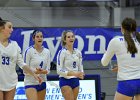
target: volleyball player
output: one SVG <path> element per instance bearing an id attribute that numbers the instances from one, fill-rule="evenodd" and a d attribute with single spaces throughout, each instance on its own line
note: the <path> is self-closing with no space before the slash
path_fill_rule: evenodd
<path id="1" fill-rule="evenodd" d="M 62 43 L 62 47 L 63 47 L 59 52 L 57 56 L 57 73 L 58 73 L 60 78 L 59 83 L 59 85 L 61 89 L 62 94 L 65 100 L 77 100 L 77 98 L 79 91 L 79 79 L 83 79 L 84 78 L 84 74 L 82 61 L 82 57 L 81 53 L 78 49 L 74 48 L 73 49 L 74 40 L 75 42 L 75 37 L 74 33 L 70 30 L 67 30 L 62 33 L 61 41 Z"/>
<path id="2" fill-rule="evenodd" d="M 124 36 L 117 37 L 112 39 L 109 44 L 107 50 L 103 56 L 103 57 L 101 60 L 102 65 L 104 66 L 108 65 L 109 62 L 113 56 L 115 54 L 117 58 L 118 67 L 117 74 L 118 85 L 117 90 L 115 95 L 114 100 L 132 100 L 132 99 L 135 95 L 135 100 L 140 100 L 140 34 L 137 32 L 136 31 L 137 25 L 135 20 L 131 18 L 125 18 L 122 22 L 121 27 L 121 31 L 123 35 Z"/>
<path id="3" fill-rule="evenodd" d="M 24 57 L 25 62 L 30 66 L 33 66 L 31 67 L 30 67 L 34 72 L 40 76 L 43 80 L 42 84 L 40 85 L 38 81 L 37 81 L 30 75 L 25 73 L 24 84 L 25 82 L 26 95 L 28 99 L 29 100 L 45 100 L 46 92 L 46 79 L 47 81 L 46 73 L 47 75 L 50 71 L 50 51 L 46 48 L 42 46 L 43 40 L 43 33 L 41 31 L 35 30 L 32 35 L 32 38 L 34 42 L 34 45 L 30 46 L 25 52 Z M 41 67 L 36 67 L 39 66 Z"/>
<path id="4" fill-rule="evenodd" d="M 0 17 L 0 100 L 14 100 L 15 93 L 16 87 L 18 80 L 18 79 L 16 71 L 16 64 L 18 64 L 20 68 L 22 68 L 25 72 L 29 74 L 35 79 L 36 79 L 41 82 L 41 80 L 33 71 L 29 69 L 29 67 L 25 64 L 21 54 L 21 50 L 16 41 L 13 41 L 9 39 L 13 30 L 13 26 L 11 22 L 7 20 L 2 20 Z"/>

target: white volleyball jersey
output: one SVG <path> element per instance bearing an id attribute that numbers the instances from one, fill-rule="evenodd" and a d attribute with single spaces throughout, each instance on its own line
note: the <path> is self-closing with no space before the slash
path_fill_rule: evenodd
<path id="1" fill-rule="evenodd" d="M 9 40 L 9 43 L 7 47 L 3 46 L 0 42 L 0 90 L 3 91 L 8 91 L 16 87 L 18 80 L 17 74 L 16 71 L 16 64 L 18 64 L 18 66 L 22 68 L 22 67 L 26 65 L 24 62 L 24 61 L 21 54 L 21 50 L 16 41 Z"/>
<path id="2" fill-rule="evenodd" d="M 139 52 L 133 55 L 131 54 L 127 51 L 127 44 L 123 37 L 115 37 L 117 38 L 113 38 L 110 42 L 108 46 L 108 48 L 104 55 L 103 56 L 102 60 L 101 61 L 101 62 L 103 66 L 107 66 L 109 62 L 113 56 L 115 54 L 117 58 L 118 67 L 118 71 L 117 80 L 127 80 L 136 79 L 140 79 L 140 45 L 137 40 L 133 38 L 135 45 L 138 51 Z"/>
<path id="3" fill-rule="evenodd" d="M 47 49 L 43 47 L 43 51 L 40 53 L 32 46 L 27 49 L 26 50 L 24 54 L 24 60 L 26 63 L 26 64 L 30 66 L 33 71 L 35 71 L 37 67 L 41 67 L 43 69 L 49 70 L 47 71 L 50 72 L 50 51 Z M 32 76 L 26 73 L 25 72 L 25 76 L 24 81 L 25 85 L 36 85 L 40 83 Z M 44 82 L 47 80 L 46 75 L 47 74 L 40 74 L 40 78 L 41 76 Z"/>
<path id="4" fill-rule="evenodd" d="M 77 49 L 74 48 L 74 49 L 73 53 L 70 53 L 66 48 L 62 48 L 62 50 L 60 50 L 57 56 L 57 73 L 58 73 L 60 77 L 64 77 L 68 79 L 73 78 L 75 78 L 75 76 L 67 76 L 68 71 L 74 71 L 78 72 L 76 71 L 83 72 L 82 56 L 81 52 Z"/>

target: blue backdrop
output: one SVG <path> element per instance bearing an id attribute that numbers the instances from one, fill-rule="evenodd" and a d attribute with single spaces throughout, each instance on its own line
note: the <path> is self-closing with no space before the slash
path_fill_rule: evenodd
<path id="1" fill-rule="evenodd" d="M 44 40 L 43 45 L 51 51 L 52 61 L 56 61 L 56 56 L 58 52 L 61 48 L 61 41 L 60 43 L 61 37 L 61 33 L 65 30 L 73 30 L 76 36 L 76 40 L 74 46 L 76 48 L 80 49 L 82 52 L 83 60 L 99 60 L 102 58 L 103 54 L 107 47 L 109 42 L 113 37 L 117 36 L 122 35 L 120 31 L 120 28 L 14 28 L 14 30 L 11 36 L 12 41 L 13 40 L 16 40 L 21 48 L 23 52 L 27 48 L 31 45 L 33 45 L 33 42 L 31 37 L 32 33 L 35 29 L 42 31 L 44 35 Z"/>

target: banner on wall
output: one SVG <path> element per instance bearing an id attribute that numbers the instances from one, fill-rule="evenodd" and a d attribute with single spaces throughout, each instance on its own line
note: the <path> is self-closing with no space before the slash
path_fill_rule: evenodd
<path id="1" fill-rule="evenodd" d="M 101 100 L 101 94 L 100 79 L 100 75 L 96 75 L 98 74 L 94 75 L 93 74 L 91 75 L 85 75 L 85 78 L 82 80 L 80 80 L 80 86 L 79 93 L 77 99 L 78 100 Z M 59 77 L 56 75 L 48 75 L 48 77 L 49 81 L 46 81 L 46 95 L 45 100 L 64 100 L 64 97 L 62 96 L 61 89 L 59 87 Z M 14 100 L 27 100 L 25 93 L 24 83 L 25 82 L 22 81 L 18 82 L 18 83 L 16 87 L 16 91 L 15 95 Z"/>
<path id="2" fill-rule="evenodd" d="M 32 32 L 35 30 L 39 30 L 43 32 L 44 37 L 44 41 L 43 43 L 44 47 L 48 48 L 51 52 L 52 61 L 56 61 L 56 56 L 58 52 L 62 47 L 61 46 L 61 33 L 65 30 L 71 30 L 75 33 L 76 39 L 74 45 L 75 48 L 77 48 L 82 51 L 83 60 L 85 61 L 88 60 L 99 60 L 102 58 L 103 54 L 105 51 L 109 42 L 112 38 L 116 36 L 120 36 L 121 34 L 120 29 L 118 28 L 14 28 L 14 30 L 11 36 L 11 39 L 17 41 L 22 50 L 22 52 L 24 52 L 26 48 L 27 48 L 32 45 L 33 45 L 32 36 Z"/>
<path id="3" fill-rule="evenodd" d="M 97 100 L 95 89 L 95 80 L 83 80 L 79 82 L 81 83 L 80 84 L 81 86 L 79 92 L 79 94 L 77 100 Z M 53 86 L 46 82 L 47 86 L 46 92 L 46 96 L 45 100 L 64 100 L 64 99 L 61 92 L 60 88 L 58 87 Z M 27 100 L 25 93 L 24 84 L 24 82 L 18 82 L 16 90 L 16 94 L 14 98 L 14 100 Z M 54 83 L 58 85 L 60 83 L 57 81 L 51 81 Z M 89 87 L 87 89 L 87 85 L 91 87 Z"/>

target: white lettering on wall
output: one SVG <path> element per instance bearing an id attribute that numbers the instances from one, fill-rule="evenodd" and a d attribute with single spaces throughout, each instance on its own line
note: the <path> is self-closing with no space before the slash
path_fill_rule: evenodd
<path id="1" fill-rule="evenodd" d="M 88 42 L 85 44 L 83 37 L 79 35 L 76 35 L 77 43 L 78 41 L 77 46 L 77 47 L 81 52 L 84 48 L 85 49 L 84 53 L 85 55 L 88 54 L 103 54 L 105 50 L 106 42 L 106 40 L 104 36 L 102 35 L 96 35 L 98 36 L 92 35 L 85 35 L 86 39 L 88 39 Z M 51 60 L 53 60 L 56 54 L 61 43 L 61 37 L 49 37 L 45 38 L 45 36 L 43 41 L 46 42 L 47 45 L 49 50 L 50 50 L 51 54 Z M 29 45 L 31 40 L 30 39 L 31 35 L 33 31 L 34 30 L 29 30 L 31 31 L 23 31 L 22 30 L 21 35 L 24 35 L 23 44 L 23 50 L 21 51 L 25 51 L 30 45 Z M 95 45 L 97 39 L 98 40 L 100 41 L 100 44 L 97 44 Z M 95 48 L 96 48 L 95 46 L 98 46 L 99 50 L 96 51 Z M 85 46 L 86 44 L 88 48 L 83 47 Z M 54 42 L 54 41 L 56 41 L 55 45 Z"/>
<path id="2" fill-rule="evenodd" d="M 29 30 L 31 31 L 23 31 L 22 30 L 21 35 L 24 35 L 23 43 L 23 47 L 22 51 L 24 52 L 29 46 L 30 41 L 30 37 L 33 31 L 34 30 Z"/>
<path id="3" fill-rule="evenodd" d="M 82 37 L 78 35 L 75 36 L 78 42 L 78 47 L 77 47 L 81 52 L 83 50 L 84 46 L 84 41 Z"/>
<path id="4" fill-rule="evenodd" d="M 88 51 L 85 51 L 85 54 L 93 54 L 100 53 L 104 53 L 105 49 L 105 45 L 106 41 L 105 37 L 101 35 L 96 36 L 92 35 L 87 35 L 86 37 L 89 41 L 87 45 L 88 45 Z M 98 38 L 100 41 L 99 47 L 99 51 L 94 51 L 94 48 L 96 48 L 95 45 L 95 43 Z"/>

